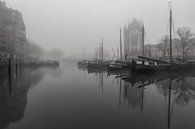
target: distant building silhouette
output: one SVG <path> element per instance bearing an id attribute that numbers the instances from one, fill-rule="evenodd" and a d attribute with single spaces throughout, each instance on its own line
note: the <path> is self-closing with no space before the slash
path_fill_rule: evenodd
<path id="1" fill-rule="evenodd" d="M 145 47 L 145 56 L 149 57 L 158 58 L 162 57 L 162 53 L 159 47 L 159 43 L 155 43 L 157 44 L 146 44 Z M 182 57 L 181 52 L 182 51 L 178 49 L 181 49 L 181 46 L 178 40 L 179 39 L 172 39 L 172 52 L 173 58 L 179 58 L 181 59 Z M 190 50 L 188 51 L 187 58 L 190 59 L 195 59 L 195 41 L 191 43 L 190 46 Z M 170 55 L 169 49 L 170 51 L 169 47 L 170 48 L 168 45 L 167 53 L 164 58 L 167 59 L 169 59 L 169 53 Z"/>
<path id="2" fill-rule="evenodd" d="M 124 51 L 125 55 L 128 54 L 128 57 L 138 57 L 136 56 L 141 55 L 142 51 L 142 26 L 143 26 L 142 22 L 135 19 L 133 19 L 128 25 L 124 27 Z"/>

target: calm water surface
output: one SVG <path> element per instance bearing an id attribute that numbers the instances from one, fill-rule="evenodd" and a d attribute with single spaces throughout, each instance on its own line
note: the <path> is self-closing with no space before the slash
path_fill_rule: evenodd
<path id="1" fill-rule="evenodd" d="M 76 63 L 64 63 L 58 68 L 24 68 L 17 71 L 13 69 L 11 76 L 8 76 L 6 68 L 1 70 L 0 79 L 0 129 L 82 129 L 161 129 L 195 129 L 195 79 L 195 74 L 192 72 L 188 72 L 176 75 L 161 73 L 157 75 L 143 75 L 128 73 L 122 73 L 118 74 L 114 73 L 110 74 L 104 71 L 90 71 L 78 69 Z"/>

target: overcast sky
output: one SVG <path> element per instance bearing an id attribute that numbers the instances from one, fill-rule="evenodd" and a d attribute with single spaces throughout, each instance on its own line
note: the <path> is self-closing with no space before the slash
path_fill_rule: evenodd
<path id="1" fill-rule="evenodd" d="M 43 47 L 47 49 L 56 48 L 60 48 L 67 53 L 77 53 L 82 52 L 84 47 L 91 53 L 101 40 L 102 35 L 104 39 L 105 48 L 111 50 L 112 48 L 116 48 L 119 43 L 119 26 L 123 26 L 122 27 L 134 18 L 144 21 L 146 32 L 146 43 L 156 43 L 163 35 L 168 34 L 168 21 L 169 15 L 168 0 L 5 0 L 8 6 L 18 10 L 23 14 L 23 16 L 27 30 L 27 37 L 33 40 Z M 175 28 L 183 26 L 187 26 L 191 28 L 194 33 L 195 31 L 195 12 L 194 10 L 195 0 L 172 0 L 173 5 L 173 13 Z"/>

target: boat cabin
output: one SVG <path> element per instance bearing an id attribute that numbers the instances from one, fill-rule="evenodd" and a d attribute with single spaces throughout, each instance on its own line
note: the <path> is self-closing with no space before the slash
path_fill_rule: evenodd
<path id="1" fill-rule="evenodd" d="M 137 65 L 150 66 L 158 66 L 158 63 L 154 61 L 143 60 L 139 59 L 133 59 L 132 61 L 132 65 Z"/>

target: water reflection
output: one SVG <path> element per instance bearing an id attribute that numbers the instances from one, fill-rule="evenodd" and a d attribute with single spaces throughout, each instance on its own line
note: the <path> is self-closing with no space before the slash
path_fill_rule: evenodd
<path id="1" fill-rule="evenodd" d="M 135 73 L 127 70 L 123 71 L 107 71 L 100 69 L 93 69 L 79 68 L 82 70 L 86 71 L 90 74 L 84 76 L 89 76 L 92 72 L 98 80 L 100 88 L 102 90 L 102 94 L 105 89 L 105 94 L 109 92 L 113 92 L 114 86 L 117 85 L 118 91 L 114 96 L 118 96 L 118 100 L 119 115 L 120 117 L 124 110 L 126 113 L 124 116 L 130 120 L 133 120 L 130 122 L 125 120 L 124 124 L 130 123 L 129 125 L 124 128 L 132 127 L 136 129 L 149 128 L 153 128 L 158 125 L 158 127 L 163 128 L 170 128 L 175 129 L 182 128 L 180 129 L 189 128 L 193 128 L 193 117 L 194 119 L 193 111 L 195 104 L 195 71 L 180 71 L 172 73 L 166 72 L 154 73 L 146 74 Z M 160 116 L 157 116 L 153 111 L 159 111 Z M 111 84 L 109 88 L 107 84 L 105 88 L 103 87 L 105 82 L 106 85 L 107 83 Z M 134 121 L 141 121 L 141 123 L 134 123 Z M 117 127 L 118 123 L 111 123 Z M 130 116 L 126 115 L 130 113 L 132 114 Z M 128 111 L 123 108 L 127 107 Z M 116 120 L 118 118 L 110 118 Z M 100 112 L 105 109 L 100 110 L 99 108 Z M 112 114 L 116 114 L 113 111 Z M 121 123 L 120 119 L 118 122 Z M 109 103 L 108 101 L 104 103 Z M 107 73 L 107 77 L 105 76 Z M 86 80 L 90 77 L 86 78 Z M 99 103 L 100 105 L 103 103 Z M 113 108 L 109 106 L 109 108 Z M 190 111 L 187 109 L 191 109 Z"/>
<path id="2" fill-rule="evenodd" d="M 104 85 L 104 78 L 103 73 L 99 73 L 99 83 L 100 89 L 103 95 Z"/>
<path id="3" fill-rule="evenodd" d="M 194 81 L 195 77 L 195 72 L 191 71 L 176 73 L 166 73 L 166 72 L 150 74 L 144 74 L 134 73 L 127 71 L 108 72 L 96 69 L 91 72 L 85 69 L 79 70 L 72 64 L 67 63 L 62 65 L 59 69 L 53 68 L 12 68 L 10 76 L 8 69 L 0 69 L 0 129 L 9 128 L 19 129 L 32 128 L 42 129 L 55 128 L 78 128 L 97 129 L 101 128 L 116 129 L 121 128 L 126 129 L 131 128 L 135 129 L 158 128 L 164 129 L 166 128 L 179 129 L 177 128 L 185 129 L 183 128 L 193 129 L 194 123 L 195 91 Z M 28 90 L 34 87 L 29 94 Z"/>
<path id="4" fill-rule="evenodd" d="M 134 86 L 134 84 L 126 82 L 124 82 L 123 88 L 124 86 L 123 94 L 123 98 L 124 102 L 127 102 L 129 106 L 130 104 L 133 108 L 140 107 L 142 100 L 141 101 L 142 96 L 141 98 L 142 93 L 141 90 Z"/>
<path id="5" fill-rule="evenodd" d="M 44 74 L 40 69 L 36 68 L 37 69 L 29 68 L 21 68 L 17 67 L 17 68 L 12 67 L 9 71 L 6 67 L 0 69 L 0 116 L 0 129 L 2 129 L 8 127 L 10 123 L 18 121 L 24 116 L 24 113 L 27 102 L 27 93 L 29 89 L 30 88 L 34 86 L 39 82 L 41 81 L 44 75 Z"/>
<path id="6" fill-rule="evenodd" d="M 194 78 L 195 77 L 179 77 L 175 79 L 173 79 L 171 80 L 171 85 L 172 83 L 171 88 L 173 93 L 172 93 L 175 97 L 174 101 L 175 101 L 177 105 L 184 106 L 190 103 L 190 101 L 194 100 L 195 96 L 195 87 L 193 82 Z M 162 81 L 158 83 L 157 84 L 158 87 L 160 92 L 161 92 L 166 96 L 168 91 L 167 91 L 169 88 L 168 82 L 170 83 L 168 80 L 163 80 L 165 81 Z"/>
<path id="7" fill-rule="evenodd" d="M 148 87 L 153 85 L 156 86 L 158 92 L 162 94 L 164 97 L 166 103 L 164 104 L 167 118 L 167 127 L 170 128 L 171 126 L 171 122 L 173 118 L 174 107 L 177 106 L 186 106 L 190 104 L 190 102 L 195 100 L 195 84 L 194 86 L 195 72 L 193 71 L 186 71 L 188 72 L 174 73 L 159 73 L 149 74 L 129 73 L 121 74 L 114 77 L 122 79 L 120 80 L 123 80 L 123 84 L 124 85 L 120 84 L 120 90 L 119 97 L 120 95 L 121 96 L 121 91 L 123 95 L 123 102 L 128 104 L 132 106 L 132 108 L 136 108 L 140 109 L 142 115 L 144 108 L 144 97 L 145 91 Z M 119 104 L 121 104 L 121 97 L 120 97 L 119 101 Z"/>

